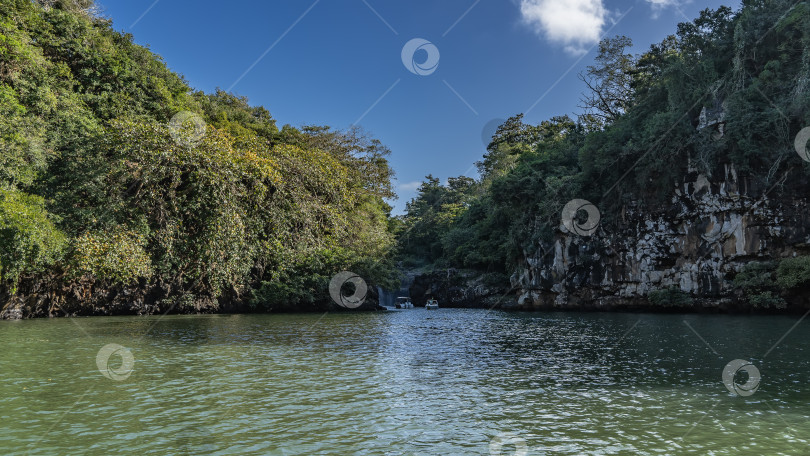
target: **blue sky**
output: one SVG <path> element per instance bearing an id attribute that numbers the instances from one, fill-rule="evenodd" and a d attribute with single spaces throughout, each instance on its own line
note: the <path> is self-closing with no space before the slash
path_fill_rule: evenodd
<path id="1" fill-rule="evenodd" d="M 485 151 L 481 134 L 492 121 L 525 112 L 527 122 L 537 123 L 555 115 L 579 113 L 578 100 L 583 87 L 577 76 L 594 60 L 594 46 L 601 37 L 620 34 L 632 37 L 637 53 L 675 32 L 677 23 L 696 17 L 700 10 L 725 4 L 737 8 L 738 1 L 624 0 L 293 0 L 213 2 L 208 0 L 98 0 L 104 15 L 112 19 L 116 30 L 132 33 L 137 43 L 146 45 L 165 59 L 171 69 L 184 75 L 193 87 L 210 93 L 219 87 L 248 97 L 252 104 L 265 106 L 281 126 L 315 124 L 344 129 L 356 122 L 392 149 L 390 161 L 397 174 L 398 200 L 391 203 L 400 214 L 425 174 L 445 178 L 464 174 L 475 176 L 474 164 Z M 438 51 L 438 66 L 418 70 L 428 57 L 428 51 Z M 402 58 L 403 47 L 415 38 L 415 58 Z"/>

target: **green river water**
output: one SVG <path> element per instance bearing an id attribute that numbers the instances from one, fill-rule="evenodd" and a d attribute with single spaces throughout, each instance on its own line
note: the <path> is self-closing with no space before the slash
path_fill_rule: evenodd
<path id="1" fill-rule="evenodd" d="M 496 311 L 419 308 L 397 312 L 278 315 L 104 317 L 0 322 L 0 455 L 705 455 L 810 455 L 810 318 L 800 322 L 798 316 L 722 316 L 583 313 L 512 313 Z M 733 395 L 721 380 L 724 366 L 734 359 L 750 360 L 762 375 L 758 390 L 749 396 Z M 747 382 L 745 373 L 737 373 L 738 385 Z"/>

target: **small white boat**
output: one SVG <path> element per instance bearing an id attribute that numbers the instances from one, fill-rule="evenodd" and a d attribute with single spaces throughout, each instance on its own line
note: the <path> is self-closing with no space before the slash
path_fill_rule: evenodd
<path id="1" fill-rule="evenodd" d="M 439 308 L 439 305 L 437 300 L 433 299 L 429 299 L 426 303 L 425 305 L 425 309 L 428 310 L 434 310 Z"/>
<path id="2" fill-rule="evenodd" d="M 412 303 L 408 297 L 398 297 L 395 304 L 395 308 L 400 309 L 409 309 L 414 307 Z"/>

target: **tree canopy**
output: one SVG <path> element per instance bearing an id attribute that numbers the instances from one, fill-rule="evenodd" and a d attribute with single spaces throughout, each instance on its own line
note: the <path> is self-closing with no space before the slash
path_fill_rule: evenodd
<path id="1" fill-rule="evenodd" d="M 212 310 L 225 303 L 264 309 L 312 309 L 327 305 L 329 277 L 344 269 L 354 270 L 371 283 L 388 284 L 396 275 L 386 256 L 395 242 L 389 227 L 393 172 L 387 161 L 390 150 L 362 130 L 337 131 L 325 126 L 279 127 L 267 108 L 251 106 L 246 98 L 219 90 L 209 95 L 192 89 L 182 77 L 170 71 L 160 57 L 132 42 L 132 36 L 114 31 L 111 22 L 95 15 L 92 0 L 10 0 L 0 3 L 0 281 L 0 291 L 13 294 L 21 283 L 56 279 L 67 287 L 89 281 L 100 288 L 136 286 L 163 290 L 157 304 L 162 308 Z"/>
<path id="2" fill-rule="evenodd" d="M 525 124 L 522 113 L 512 117 L 499 128 L 479 165 L 479 179 L 465 181 L 464 187 L 445 184 L 429 175 L 403 217 L 402 256 L 406 261 L 511 274 L 526 252 L 536 248 L 540 240 L 549 240 L 560 224 L 560 214 L 566 202 L 576 198 L 586 199 L 600 207 L 604 223 L 615 221 L 628 202 L 652 210 L 668 200 L 675 185 L 695 170 L 710 177 L 721 171 L 724 164 L 732 163 L 759 188 L 769 188 L 790 168 L 807 180 L 809 165 L 796 157 L 793 141 L 800 129 L 810 125 L 810 3 L 783 0 L 745 0 L 738 12 L 726 7 L 703 10 L 695 21 L 679 24 L 677 32 L 638 56 L 627 53 L 632 41 L 623 36 L 602 40 L 595 62 L 581 77 L 585 84 L 582 115 L 575 119 L 561 115 L 535 125 Z"/>

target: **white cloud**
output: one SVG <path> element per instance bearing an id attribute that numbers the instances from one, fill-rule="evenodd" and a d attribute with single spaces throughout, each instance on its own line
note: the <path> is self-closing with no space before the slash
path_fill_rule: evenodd
<path id="1" fill-rule="evenodd" d="M 574 54 L 582 54 L 592 45 L 597 43 L 601 37 L 608 13 L 602 0 L 520 0 L 520 8 L 523 21 L 533 28 L 535 32 L 553 42 L 562 44 L 567 52 Z M 671 0 L 647 0 L 652 2 L 659 1 L 673 1 Z"/>
<path id="2" fill-rule="evenodd" d="M 678 0 L 645 0 L 649 3 L 655 7 L 664 8 L 662 7 L 675 6 L 679 6 L 681 2 Z"/>
<path id="3" fill-rule="evenodd" d="M 680 6 L 687 2 L 689 0 L 646 0 L 647 3 L 651 5 L 653 12 L 653 18 L 657 18 L 662 10 L 669 7 L 675 7 L 680 13 Z"/>
<path id="4" fill-rule="evenodd" d="M 400 191 L 411 192 L 416 190 L 421 186 L 422 182 L 418 181 L 414 181 L 412 182 L 402 183 L 397 186 L 399 187 L 397 187 Z"/>

